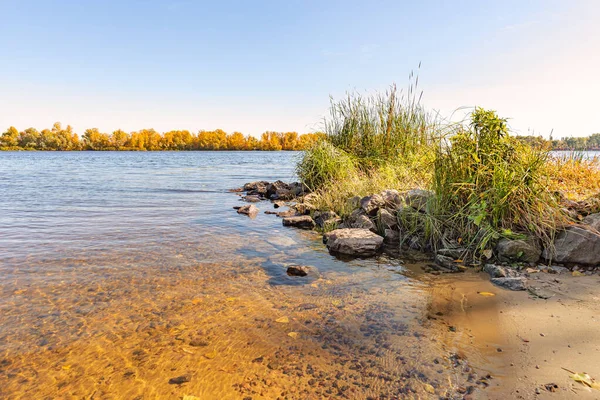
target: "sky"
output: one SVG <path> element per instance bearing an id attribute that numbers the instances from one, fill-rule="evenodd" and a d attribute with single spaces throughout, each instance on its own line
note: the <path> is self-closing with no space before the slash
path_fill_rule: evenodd
<path id="1" fill-rule="evenodd" d="M 411 1 L 297 0 L 278 1 L 93 0 L 0 0 L 0 132 L 12 125 L 21 130 L 30 127 L 44 129 L 59 121 L 73 126 L 78 133 L 94 126 L 107 133 L 119 128 L 130 131 L 151 127 L 162 132 L 173 129 L 209 130 L 218 128 L 257 135 L 267 130 L 309 132 L 319 130 L 328 111 L 330 97 L 340 98 L 350 91 L 369 93 L 385 90 L 394 82 L 399 88 L 408 87 L 410 71 L 418 72 L 423 106 L 448 118 L 462 118 L 472 106 L 481 106 L 498 111 L 516 133 L 558 137 L 583 136 L 600 131 L 600 0 Z"/>

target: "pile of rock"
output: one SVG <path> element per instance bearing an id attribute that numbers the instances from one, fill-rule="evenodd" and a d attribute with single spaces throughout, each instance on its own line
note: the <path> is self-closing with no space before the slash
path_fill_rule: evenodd
<path id="1" fill-rule="evenodd" d="M 364 197 L 355 197 L 348 200 L 352 211 L 344 220 L 334 212 L 316 210 L 310 204 L 310 194 L 305 186 L 297 182 L 287 184 L 281 181 L 272 182 L 260 181 L 246 184 L 238 192 L 244 192 L 243 199 L 250 202 L 269 200 L 274 201 L 274 206 L 289 205 L 290 209 L 284 212 L 271 212 L 283 217 L 282 225 L 307 230 L 318 229 L 329 232 L 324 234 L 323 240 L 331 252 L 356 257 L 371 257 L 382 251 L 400 247 L 400 237 L 407 247 L 429 253 L 434 262 L 428 269 L 436 273 L 463 272 L 466 268 L 461 259 L 467 250 L 455 241 L 449 240 L 432 254 L 430 249 L 423 247 L 421 238 L 408 236 L 401 225 L 401 216 L 407 213 L 426 213 L 430 202 L 434 195 L 429 191 L 416 189 L 401 193 L 395 190 L 390 190 Z M 559 233 L 551 248 L 543 248 L 540 242 L 534 239 L 501 239 L 487 257 L 498 264 L 517 266 L 521 268 L 536 267 L 538 262 L 545 260 L 576 268 L 600 267 L 600 213 L 587 215 L 580 224 L 574 225 Z M 525 274 L 514 268 L 489 263 L 483 269 L 490 274 L 493 283 L 511 290 L 525 290 L 527 286 Z M 259 211 L 251 205 L 242 207 L 237 212 L 253 216 Z M 558 269 L 563 267 L 559 265 L 546 268 Z M 289 203 L 299 199 L 298 203 Z"/>
<path id="2" fill-rule="evenodd" d="M 282 200 L 287 201 L 292 200 L 309 192 L 308 188 L 304 185 L 298 182 L 286 183 L 277 179 L 275 182 L 261 181 L 246 183 L 241 190 L 235 190 L 237 191 L 246 193 L 242 197 L 245 201 L 256 202 L 264 200 Z"/>

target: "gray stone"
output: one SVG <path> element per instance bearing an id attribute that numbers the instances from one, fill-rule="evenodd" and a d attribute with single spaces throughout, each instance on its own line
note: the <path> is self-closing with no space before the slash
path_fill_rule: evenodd
<path id="1" fill-rule="evenodd" d="M 293 192 L 291 190 L 287 189 L 277 189 L 275 193 L 271 195 L 270 196 L 271 199 L 276 200 L 292 200 L 295 196 Z"/>
<path id="2" fill-rule="evenodd" d="M 554 244 L 554 251 L 547 248 L 542 253 L 543 258 L 561 263 L 568 263 L 588 265 L 600 265 L 600 235 L 596 233 L 581 227 L 575 226 L 561 232 L 556 236 Z"/>
<path id="3" fill-rule="evenodd" d="M 433 196 L 433 192 L 425 190 L 419 189 L 414 189 L 407 192 L 404 199 L 407 205 L 417 210 L 421 211 L 425 211 L 428 200 Z"/>
<path id="4" fill-rule="evenodd" d="M 505 278 L 492 278 L 491 281 L 494 284 L 503 288 L 514 291 L 523 291 L 527 289 L 527 282 L 526 278 L 522 277 L 507 277 Z"/>
<path id="5" fill-rule="evenodd" d="M 434 259 L 435 263 L 443 267 L 452 271 L 456 271 L 459 269 L 458 268 L 453 258 L 438 254 L 437 254 Z"/>
<path id="6" fill-rule="evenodd" d="M 338 229 L 324 234 L 324 240 L 330 252 L 362 257 L 374 256 L 382 247 L 383 241 L 382 237 L 366 229 Z"/>
<path id="7" fill-rule="evenodd" d="M 237 211 L 238 214 L 243 214 L 248 216 L 251 218 L 255 218 L 259 211 L 259 209 L 253 205 L 251 204 L 249 205 L 241 206 Z"/>
<path id="8" fill-rule="evenodd" d="M 465 252 L 466 250 L 465 248 L 457 247 L 455 248 L 445 248 L 439 249 L 437 250 L 437 254 L 455 259 L 460 259 Z"/>
<path id="9" fill-rule="evenodd" d="M 541 250 L 533 240 L 513 240 L 502 238 L 496 246 L 496 251 L 499 259 L 504 262 L 517 261 L 521 261 L 529 263 L 534 263 L 538 261 L 541 254 Z"/>
<path id="10" fill-rule="evenodd" d="M 384 243 L 388 245 L 395 245 L 399 246 L 400 244 L 400 235 L 398 231 L 391 229 L 385 229 L 384 234 Z"/>
<path id="11" fill-rule="evenodd" d="M 266 187 L 270 184 L 268 181 L 257 181 L 255 182 L 247 183 L 243 186 L 243 190 L 247 192 L 252 191 L 258 191 L 262 189 L 263 187 L 266 191 Z"/>
<path id="12" fill-rule="evenodd" d="M 244 196 L 243 199 L 244 201 L 253 203 L 255 202 L 259 202 L 263 199 L 257 195 L 246 195 L 248 196 Z"/>
<path id="13" fill-rule="evenodd" d="M 519 273 L 515 270 L 511 268 L 492 264 L 486 264 L 483 269 L 483 271 L 489 274 L 491 278 L 497 278 L 518 277 Z"/>
<path id="14" fill-rule="evenodd" d="M 271 198 L 275 198 L 277 191 L 284 189 L 288 191 L 290 189 L 289 185 L 279 180 L 270 184 L 266 186 L 266 197 Z"/>
<path id="15" fill-rule="evenodd" d="M 286 226 L 295 227 L 301 229 L 311 230 L 315 228 L 315 223 L 311 217 L 306 215 L 301 216 L 284 217 L 282 220 L 283 225 Z"/>
<path id="16" fill-rule="evenodd" d="M 564 267 L 558 266 L 551 266 L 547 267 L 543 267 L 543 269 L 547 269 L 548 273 L 553 274 L 559 274 L 568 273 L 569 271 L 569 269 Z"/>
<path id="17" fill-rule="evenodd" d="M 384 229 L 393 229 L 397 227 L 398 225 L 397 217 L 384 208 L 380 208 L 378 212 L 378 218 L 379 222 L 383 228 Z"/>
<path id="18" fill-rule="evenodd" d="M 325 211 L 323 212 L 315 212 L 314 218 L 316 225 L 322 228 L 326 226 L 333 226 L 341 223 L 341 219 L 335 212 L 331 211 Z"/>
<path id="19" fill-rule="evenodd" d="M 379 208 L 385 206 L 385 202 L 382 196 L 378 194 L 373 194 L 375 195 L 363 197 L 360 202 L 360 207 L 367 215 L 374 216 L 376 215 Z"/>
<path id="20" fill-rule="evenodd" d="M 593 229 L 597 231 L 600 231 L 600 213 L 595 213 L 597 214 L 591 214 L 586 217 L 583 219 L 583 223 L 588 225 Z"/>
<path id="21" fill-rule="evenodd" d="M 343 226 L 346 228 L 367 229 L 373 231 L 377 230 L 376 229 L 375 225 L 372 221 L 365 213 L 363 209 L 357 209 L 352 212 L 347 218 L 344 222 Z"/>
<path id="22" fill-rule="evenodd" d="M 403 205 L 403 200 L 401 196 L 397 190 L 385 190 L 380 193 L 380 195 L 384 202 L 385 208 L 397 209 Z"/>

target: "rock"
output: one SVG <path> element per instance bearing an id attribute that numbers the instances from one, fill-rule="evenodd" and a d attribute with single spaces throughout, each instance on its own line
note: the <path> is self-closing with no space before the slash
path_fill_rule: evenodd
<path id="1" fill-rule="evenodd" d="M 397 217 L 384 208 L 380 208 L 377 213 L 379 222 L 383 228 L 384 229 L 393 229 L 397 227 L 398 226 L 398 222 Z"/>
<path id="2" fill-rule="evenodd" d="M 271 199 L 276 200 L 292 200 L 295 196 L 293 192 L 291 190 L 287 189 L 276 189 L 278 190 L 274 194 L 270 196 Z"/>
<path id="3" fill-rule="evenodd" d="M 522 277 L 507 277 L 503 278 L 491 278 L 491 282 L 496 285 L 512 291 L 522 291 L 527 289 L 527 282 L 526 278 Z"/>
<path id="4" fill-rule="evenodd" d="M 568 263 L 588 265 L 600 265 L 600 235 L 596 233 L 578 226 L 575 226 L 561 232 L 556 236 L 554 244 L 554 251 L 547 248 L 542 253 L 543 258 L 561 263 Z"/>
<path id="5" fill-rule="evenodd" d="M 466 251 L 466 248 L 457 247 L 455 248 L 445 248 L 439 249 L 437 250 L 437 254 L 448 257 L 450 257 L 453 259 L 460 259 Z"/>
<path id="6" fill-rule="evenodd" d="M 315 223 L 310 216 L 303 215 L 303 216 L 284 217 L 282 221 L 284 226 L 296 227 L 302 229 L 311 230 L 315 228 Z"/>
<path id="7" fill-rule="evenodd" d="M 243 187 L 243 191 L 249 192 L 250 191 L 259 191 L 263 187 L 266 191 L 266 187 L 270 184 L 268 181 L 255 181 L 257 182 L 246 183 Z"/>
<path id="8" fill-rule="evenodd" d="M 300 196 L 304 194 L 309 192 L 309 188 L 305 185 L 299 182 L 294 182 L 289 184 L 289 189 L 291 190 L 295 197 Z"/>
<path id="9" fill-rule="evenodd" d="M 281 201 L 274 201 L 273 204 L 274 208 L 279 208 L 285 206 L 285 202 Z"/>
<path id="10" fill-rule="evenodd" d="M 418 189 L 414 189 L 407 192 L 404 199 L 407 205 L 419 211 L 425 211 L 428 200 L 433 196 L 433 192 L 425 190 Z"/>
<path id="11" fill-rule="evenodd" d="M 268 198 L 272 198 L 276 195 L 278 190 L 286 189 L 285 190 L 289 191 L 290 188 L 289 185 L 282 181 L 278 180 L 266 186 L 266 197 Z"/>
<path id="12" fill-rule="evenodd" d="M 257 195 L 248 195 L 243 197 L 243 200 L 247 202 L 259 202 L 263 199 Z"/>
<path id="13" fill-rule="evenodd" d="M 349 208 L 353 210 L 356 209 L 360 207 L 361 198 L 359 196 L 355 196 L 353 197 L 348 199 L 347 202 Z"/>
<path id="14" fill-rule="evenodd" d="M 496 251 L 499 259 L 504 262 L 519 261 L 530 263 L 536 263 L 539 259 L 541 254 L 541 250 L 535 242 L 534 240 L 512 240 L 504 238 L 500 240 L 496 246 Z"/>
<path id="15" fill-rule="evenodd" d="M 492 264 L 486 264 L 483 269 L 483 271 L 489 274 L 491 278 L 499 278 L 518 277 L 519 273 L 515 270 L 511 268 Z"/>
<path id="16" fill-rule="evenodd" d="M 292 276 L 297 276 L 302 277 L 307 276 L 310 271 L 310 267 L 297 265 L 293 265 L 295 266 L 289 266 L 287 269 L 287 275 Z"/>
<path id="17" fill-rule="evenodd" d="M 548 267 L 543 267 L 543 269 L 546 269 L 548 273 L 553 274 L 559 274 L 568 273 L 569 271 L 567 268 L 559 266 L 550 266 Z"/>
<path id="18" fill-rule="evenodd" d="M 383 238 L 367 229 L 338 229 L 324 234 L 324 240 L 328 248 L 331 252 L 355 256 L 373 256 L 379 251 L 383 243 Z"/>
<path id="19" fill-rule="evenodd" d="M 597 214 L 591 214 L 584 218 L 582 222 L 588 225 L 593 229 L 600 232 L 600 213 L 595 213 Z"/>
<path id="20" fill-rule="evenodd" d="M 386 190 L 379 193 L 384 202 L 384 207 L 392 209 L 397 209 L 403 205 L 403 200 L 401 196 L 397 190 Z"/>
<path id="21" fill-rule="evenodd" d="M 187 375 L 184 375 L 176 377 L 169 379 L 168 383 L 171 384 L 175 384 L 180 385 L 191 381 L 191 375 L 189 374 L 185 374 Z"/>
<path id="22" fill-rule="evenodd" d="M 285 211 L 276 212 L 275 214 L 279 217 L 285 218 L 297 216 L 296 210 L 292 209 L 289 209 Z"/>
<path id="23" fill-rule="evenodd" d="M 434 260 L 436 264 L 437 264 L 443 267 L 452 271 L 458 271 L 458 268 L 453 258 L 439 254 L 437 254 Z"/>
<path id="24" fill-rule="evenodd" d="M 399 246 L 400 244 L 400 235 L 398 231 L 391 229 L 385 229 L 384 234 L 384 243 L 388 245 L 395 245 Z"/>
<path id="25" fill-rule="evenodd" d="M 247 215 L 251 218 L 255 218 L 259 211 L 259 209 L 253 205 L 251 203 L 250 205 L 246 205 L 239 208 L 237 211 L 238 214 L 242 214 Z"/>
<path id="26" fill-rule="evenodd" d="M 325 211 L 323 212 L 315 212 L 314 216 L 315 224 L 321 228 L 327 225 L 328 226 L 333 226 L 337 225 L 341 223 L 341 219 L 335 212 L 331 211 Z"/>
<path id="27" fill-rule="evenodd" d="M 347 218 L 344 222 L 343 226 L 346 228 L 365 229 L 372 230 L 370 231 L 375 231 L 376 229 L 375 225 L 362 209 L 357 209 L 352 212 Z"/>
<path id="28" fill-rule="evenodd" d="M 363 197 L 360 202 L 360 207 L 367 215 L 374 216 L 376 215 L 379 208 L 384 206 L 385 202 L 382 196 L 378 194 L 373 194 L 375 195 Z"/>

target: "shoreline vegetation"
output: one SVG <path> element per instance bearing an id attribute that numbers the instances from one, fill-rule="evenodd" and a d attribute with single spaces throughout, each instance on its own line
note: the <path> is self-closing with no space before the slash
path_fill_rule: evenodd
<path id="1" fill-rule="evenodd" d="M 301 182 L 289 185 L 282 182 L 253 182 L 238 190 L 246 193 L 244 200 L 254 203 L 267 199 L 278 201 L 292 201 L 290 211 L 277 213 L 285 226 L 320 230 L 324 235 L 324 242 L 332 253 L 356 257 L 370 257 L 383 251 L 404 257 L 417 252 L 431 260 L 426 272 L 462 272 L 471 267 L 489 273 L 494 284 L 513 290 L 528 290 L 527 273 L 566 267 L 577 273 L 581 270 L 594 273 L 600 266 L 600 159 L 588 159 L 574 153 L 561 157 L 552 156 L 552 141 L 529 141 L 511 134 L 506 120 L 494 111 L 476 107 L 462 123 L 447 122 L 420 105 L 421 95 L 412 84 L 406 93 L 398 93 L 394 85 L 387 92 L 365 97 L 354 92 L 339 102 L 332 100 L 329 118 L 325 120 L 324 134 L 303 156 L 297 165 L 297 174 Z M 253 206 L 247 206 L 237 211 L 254 215 L 259 211 Z"/>
<path id="2" fill-rule="evenodd" d="M 239 132 L 228 133 L 220 129 L 212 131 L 201 130 L 196 135 L 187 130 L 172 130 L 161 134 L 153 129 L 144 129 L 128 133 L 122 130 L 116 130 L 110 134 L 101 132 L 97 128 L 87 129 L 81 137 L 68 124 L 64 129 L 59 121 L 50 129 L 43 129 L 41 132 L 34 128 L 30 128 L 20 131 L 12 126 L 0 135 L 0 151 L 158 151 L 183 151 L 224 150 L 298 151 L 310 148 L 323 134 L 318 132 L 301 134 L 294 132 L 282 132 L 266 131 L 258 138 L 251 135 L 244 135 Z"/>

